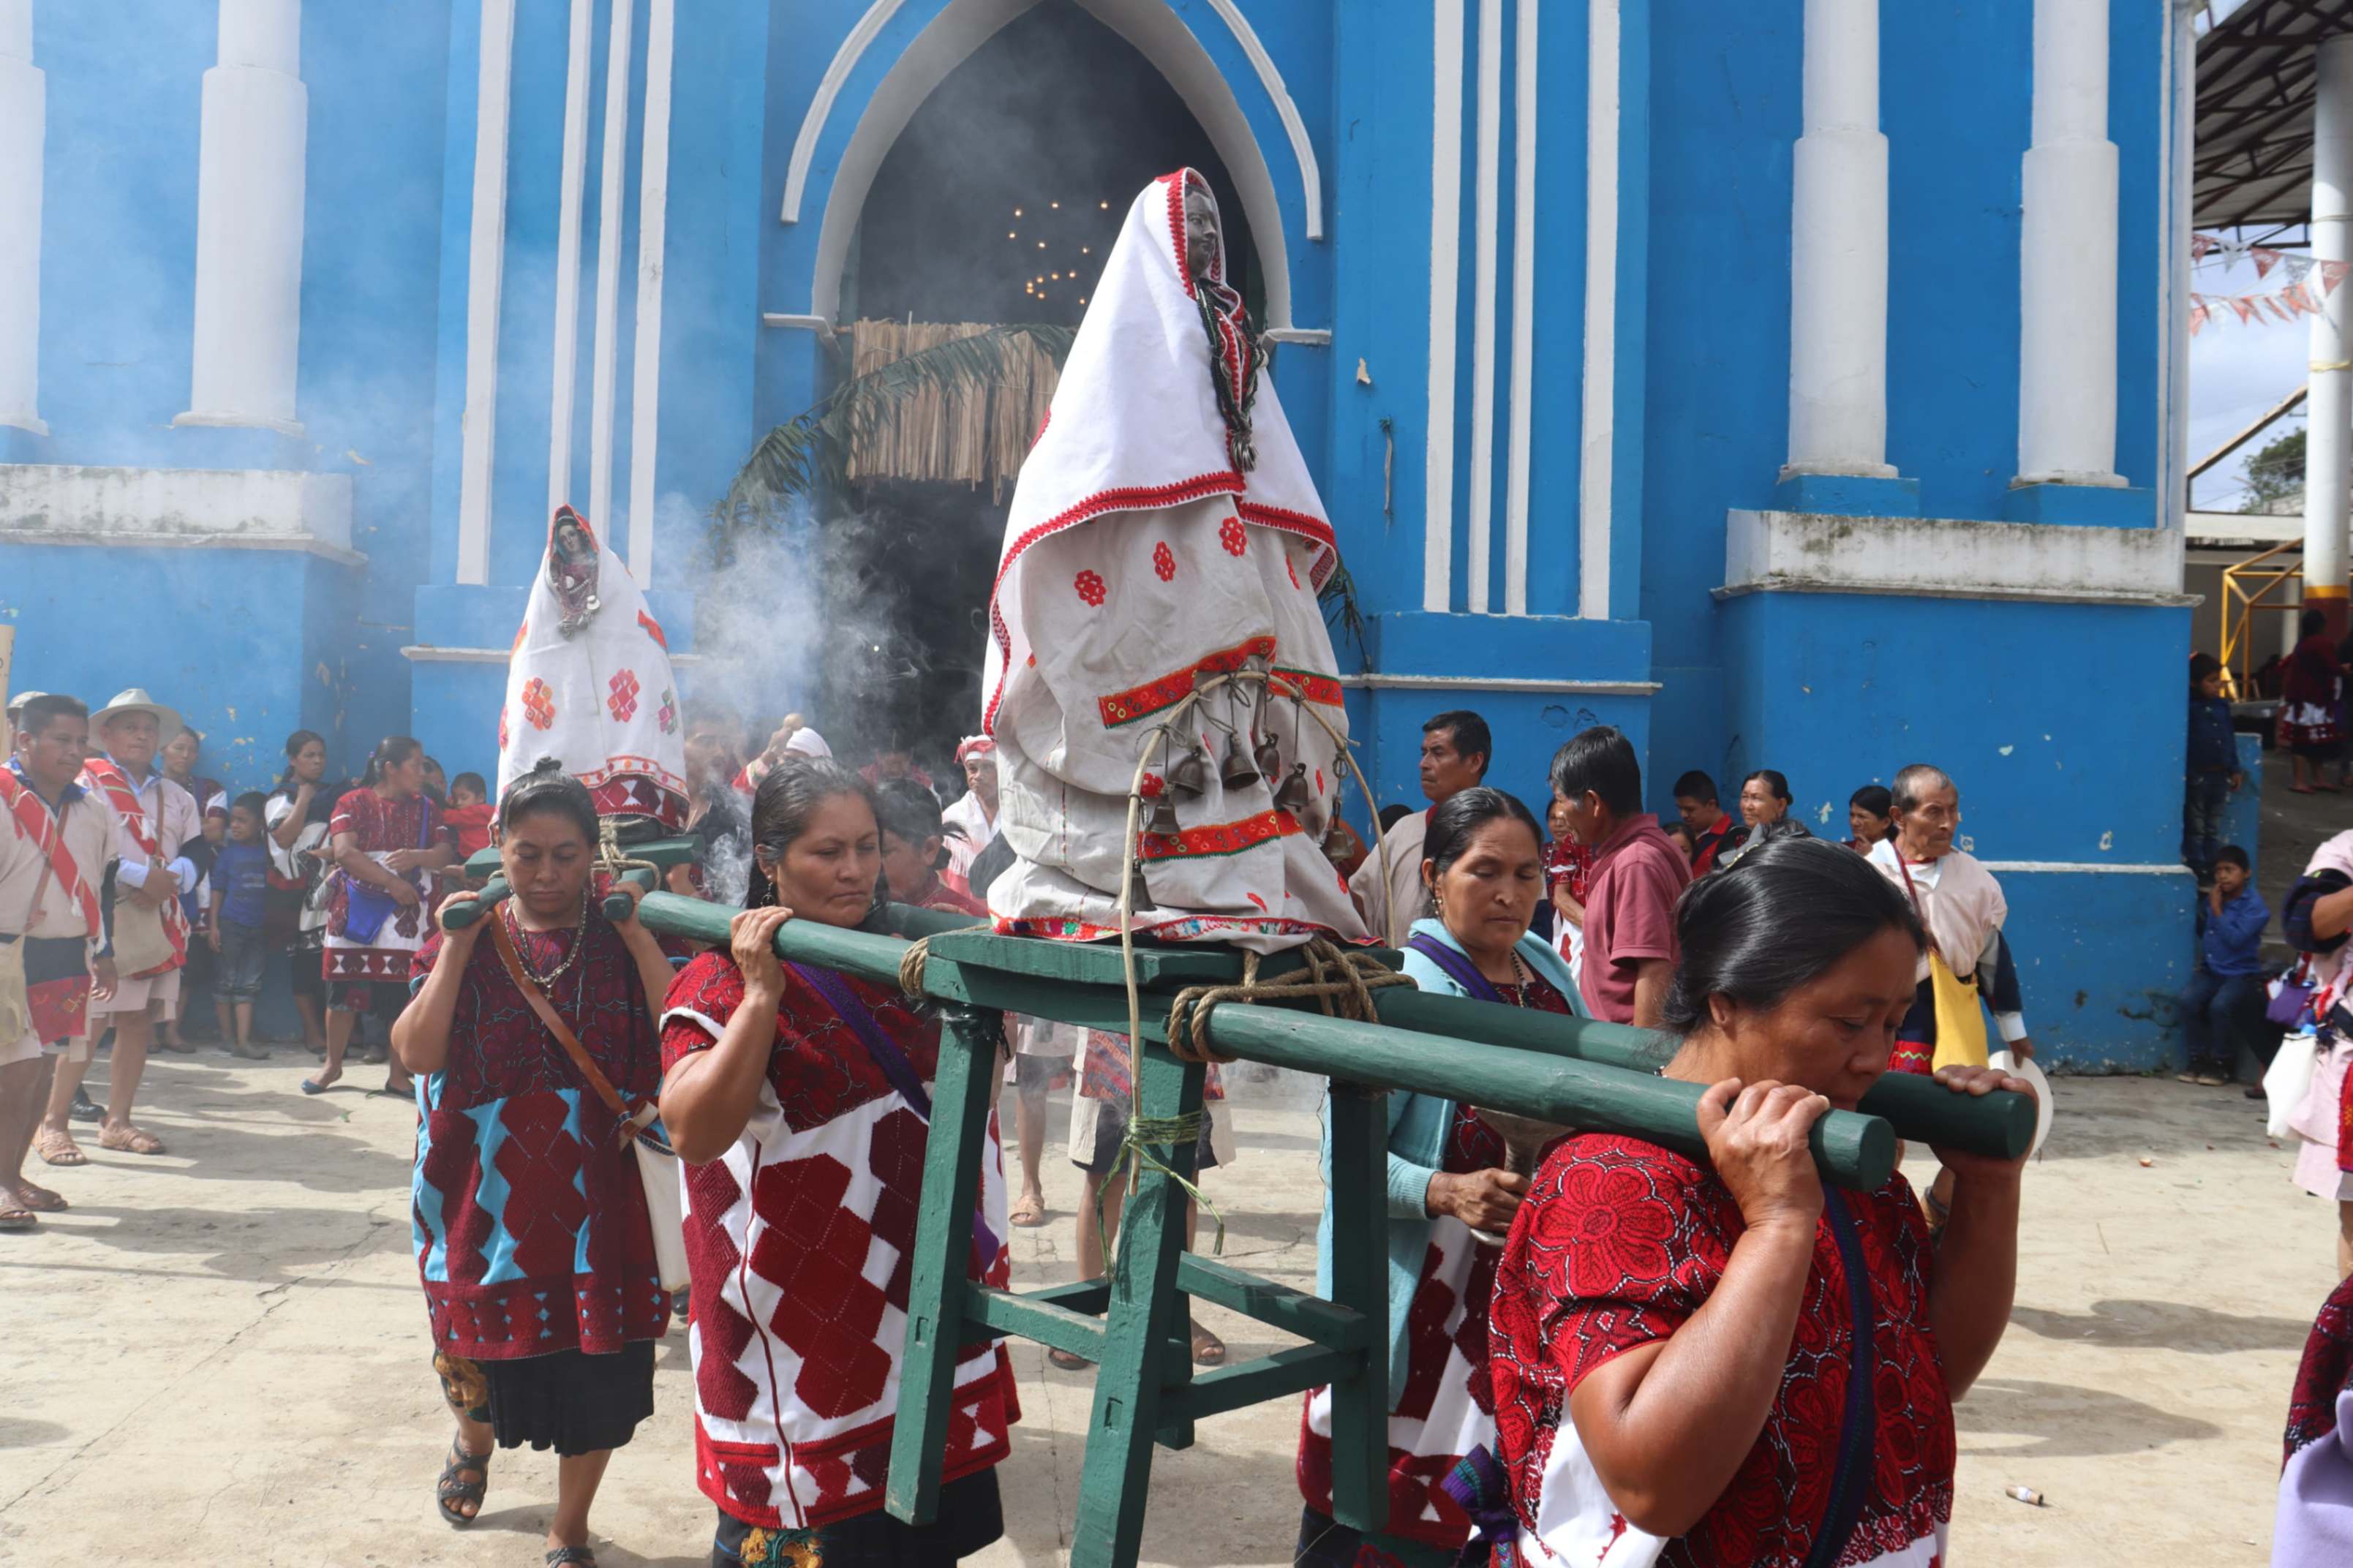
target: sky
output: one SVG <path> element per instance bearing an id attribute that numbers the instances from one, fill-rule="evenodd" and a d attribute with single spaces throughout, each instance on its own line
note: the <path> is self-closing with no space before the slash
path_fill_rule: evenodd
<path id="1" fill-rule="evenodd" d="M 2222 310 L 2190 341 L 2188 459 L 2193 465 L 2295 388 L 2306 377 L 2309 349 L 2309 318 L 2299 316 L 2291 323 L 2263 318 L 2255 324 L 2241 325 L 2234 311 Z M 2200 510 L 2237 510 L 2242 498 L 2244 460 L 2271 440 L 2303 426 L 2302 409 L 2277 421 L 2223 464 L 2200 478 L 2193 488 L 2193 504 Z M 2275 270 L 2268 280 L 2258 280 L 2253 264 L 2211 259 L 2195 267 L 2190 289 L 2208 296 L 2275 291 L 2285 279 Z"/>

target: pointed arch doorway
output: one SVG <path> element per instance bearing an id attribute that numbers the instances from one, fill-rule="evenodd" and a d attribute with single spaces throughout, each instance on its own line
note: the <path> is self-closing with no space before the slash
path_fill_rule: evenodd
<path id="1" fill-rule="evenodd" d="M 1236 278 L 1261 321 L 1268 283 L 1241 201 L 1210 137 L 1152 60 L 1074 0 L 1039 0 L 973 51 L 912 114 L 873 174 L 842 265 L 838 317 L 854 335 L 839 338 L 838 371 L 846 374 L 857 322 L 1076 325 L 1134 195 L 1159 174 L 1187 164 L 1203 172 L 1219 195 Z M 896 733 L 929 758 L 976 724 L 987 605 L 1010 489 L 924 476 L 934 465 L 913 460 L 866 474 L 829 507 L 818 541 L 831 623 L 819 662 L 818 702 L 859 752 Z"/>

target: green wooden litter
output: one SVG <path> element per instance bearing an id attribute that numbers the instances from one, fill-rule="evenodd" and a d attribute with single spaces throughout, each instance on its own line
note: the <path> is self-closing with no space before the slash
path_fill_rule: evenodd
<path id="1" fill-rule="evenodd" d="M 1125 1033 L 1128 1013 L 1117 949 L 998 936 L 963 921 L 892 907 L 887 922 L 928 938 L 921 985 L 944 1020 L 912 1271 L 900 1408 L 885 1490 L 888 1511 L 908 1523 L 929 1523 L 936 1509 L 957 1350 L 989 1338 L 1018 1335 L 1099 1363 L 1070 1561 L 1075 1568 L 1131 1568 L 1137 1559 L 1155 1447 L 1187 1447 L 1201 1419 L 1329 1384 L 1334 1402 L 1333 1516 L 1412 1564 L 1443 1563 L 1446 1555 L 1387 1536 L 1386 1091 L 1427 1092 L 1541 1121 L 1628 1133 L 1704 1157 L 1694 1113 L 1701 1087 L 1657 1077 L 1663 1036 L 1390 986 L 1373 992 L 1378 1025 L 1273 1006 L 1226 1003 L 1210 1015 L 1204 1032 L 1219 1052 L 1330 1078 L 1333 1297 L 1317 1299 L 1183 1249 L 1186 1181 L 1195 1174 L 1192 1140 L 1152 1149 L 1169 1173 L 1145 1166 L 1125 1209 L 1112 1278 L 1025 1293 L 984 1289 L 965 1279 L 987 1117 L 996 1099 L 1003 1011 Z M 2031 1144 L 2034 1108 L 2024 1097 L 1967 1098 L 1891 1074 L 1855 1112 L 1831 1111 L 1815 1124 L 1812 1148 L 1825 1180 L 1851 1189 L 1875 1189 L 1892 1170 L 1898 1137 L 2014 1159 Z M 1240 955 L 1220 948 L 1137 945 L 1138 978 L 1146 994 L 1138 1073 L 1144 1119 L 1163 1123 L 1201 1110 L 1205 1071 L 1166 1049 L 1167 1002 L 1181 986 L 1240 982 Z M 910 942 L 873 931 L 788 921 L 776 935 L 780 956 L 896 985 Z M 1189 1299 L 1198 1297 L 1305 1340 L 1303 1344 L 1195 1375 L 1186 1331 Z M 659 892 L 645 897 L 639 917 L 655 931 L 724 944 L 731 910 Z M 1261 981 L 1291 967 L 1268 960 Z"/>

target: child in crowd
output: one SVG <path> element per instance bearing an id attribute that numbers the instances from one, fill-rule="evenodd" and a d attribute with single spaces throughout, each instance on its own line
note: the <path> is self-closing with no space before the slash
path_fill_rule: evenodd
<path id="1" fill-rule="evenodd" d="M 428 755 L 424 760 L 423 793 L 438 807 L 447 807 L 448 785 L 445 771 L 438 760 Z"/>
<path id="2" fill-rule="evenodd" d="M 2244 850 L 2232 844 L 2220 848 L 2213 855 L 2213 885 L 2198 902 L 2197 924 L 2201 950 L 2198 968 L 2179 999 L 2180 1017 L 2189 1059 L 2179 1081 L 2213 1087 L 2226 1086 L 2235 1076 L 2237 1047 L 2263 1001 L 2265 979 L 2260 944 L 2271 915 L 2262 897 L 2251 888 L 2251 864 Z"/>
<path id="3" fill-rule="evenodd" d="M 1666 836 L 1682 852 L 1688 862 L 1694 853 L 1694 836 L 1690 828 L 1681 821 L 1662 823 L 1662 830 Z"/>
<path id="4" fill-rule="evenodd" d="M 986 904 L 949 887 L 938 873 L 947 861 L 941 809 L 935 795 L 910 778 L 888 779 L 878 787 L 880 845 L 885 893 L 893 901 L 915 907 L 976 916 L 987 914 Z"/>
<path id="5" fill-rule="evenodd" d="M 216 957 L 216 1005 L 222 1012 L 223 1040 L 237 1057 L 266 1060 L 269 1049 L 253 1039 L 253 1012 L 269 945 L 263 930 L 267 913 L 270 857 L 262 840 L 267 799 L 259 791 L 239 795 L 228 809 L 227 837 L 212 866 L 207 946 Z"/>
<path id="6" fill-rule="evenodd" d="M 2185 794 L 2183 858 L 2203 883 L 2213 878 L 2223 809 L 2230 795 L 2240 787 L 2244 778 L 2240 769 L 2231 705 L 2221 695 L 2222 669 L 2213 657 L 2200 652 L 2190 661 L 2190 684 Z"/>
<path id="7" fill-rule="evenodd" d="M 488 800 L 487 784 L 480 773 L 470 772 L 460 773 L 450 783 L 443 818 L 456 835 L 459 857 L 470 857 L 490 847 L 491 825 L 495 808 Z"/>

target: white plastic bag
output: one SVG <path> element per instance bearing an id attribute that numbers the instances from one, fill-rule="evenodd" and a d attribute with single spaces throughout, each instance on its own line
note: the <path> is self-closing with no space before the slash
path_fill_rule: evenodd
<path id="1" fill-rule="evenodd" d="M 661 1288 L 671 1293 L 687 1286 L 690 1278 L 682 1235 L 683 1208 L 682 1165 L 677 1155 L 643 1136 L 632 1140 L 645 1196 Z"/>
<path id="2" fill-rule="evenodd" d="M 2054 1118 L 2054 1109 L 2050 1080 L 2032 1058 L 2019 1059 L 2012 1051 L 2006 1048 L 1990 1054 L 1988 1065 L 1996 1069 L 2024 1079 L 2033 1087 L 2037 1100 L 2037 1126 L 2029 1157 L 2039 1156 L 2051 1131 Z"/>
<path id="3" fill-rule="evenodd" d="M 2285 1036 L 2261 1083 L 2268 1102 L 2266 1131 L 2274 1138 L 2284 1137 L 2290 1132 L 2289 1119 L 2306 1094 L 2317 1065 L 2319 1047 L 2317 1033 L 2306 1031 Z"/>

